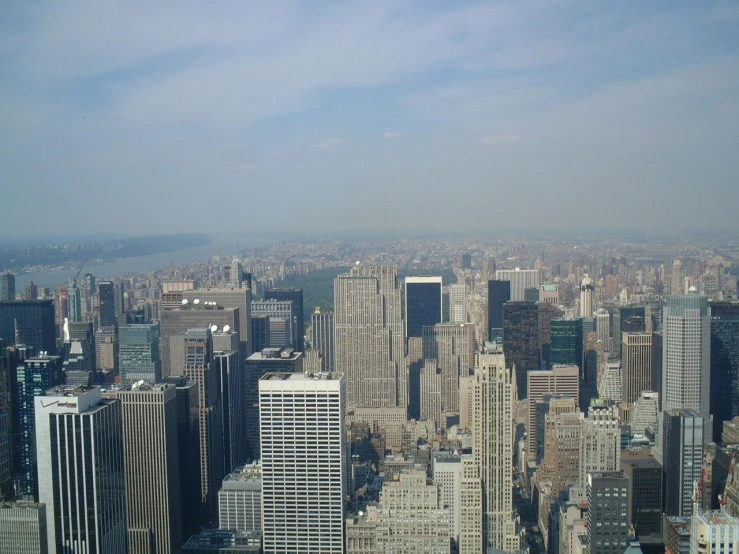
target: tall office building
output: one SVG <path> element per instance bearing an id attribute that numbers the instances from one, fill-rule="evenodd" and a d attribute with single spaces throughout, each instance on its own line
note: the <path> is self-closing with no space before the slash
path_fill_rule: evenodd
<path id="1" fill-rule="evenodd" d="M 445 424 L 441 422 L 442 418 L 442 404 L 441 400 L 442 390 L 442 376 L 441 371 L 436 360 L 430 359 L 426 359 L 421 369 L 420 378 L 420 412 L 421 418 L 435 423 L 436 428 L 446 428 Z"/>
<path id="2" fill-rule="evenodd" d="M 571 485 L 579 482 L 580 459 L 584 414 L 579 411 L 573 411 L 572 404 L 572 399 L 566 398 L 550 400 L 549 413 L 545 415 L 544 426 L 545 441 L 544 456 L 537 474 L 537 479 L 540 483 L 547 482 L 551 483 L 551 494 L 553 498 L 558 497 L 567 485 Z"/>
<path id="3" fill-rule="evenodd" d="M 291 301 L 293 310 L 292 316 L 295 333 L 294 340 L 291 346 L 300 352 L 305 352 L 305 346 L 304 337 L 305 333 L 304 310 L 303 289 L 297 288 L 276 288 L 265 291 L 265 300 Z"/>
<path id="4" fill-rule="evenodd" d="M 663 381 L 662 377 L 663 361 L 663 345 L 664 335 L 662 331 L 652 332 L 652 383 L 651 390 L 658 393 L 660 396 L 660 407 L 661 405 L 662 385 Z"/>
<path id="5" fill-rule="evenodd" d="M 511 285 L 511 295 L 510 300 L 515 301 L 525 301 L 525 289 L 530 288 L 539 288 L 539 270 L 529 270 L 516 268 L 513 270 L 496 270 L 495 274 L 497 280 L 506 281 L 510 281 Z"/>
<path id="6" fill-rule="evenodd" d="M 49 553 L 83 552 L 91 554 L 123 554 L 127 553 L 125 486 L 121 407 L 119 401 L 103 399 L 100 388 L 72 388 L 59 387 L 47 391 L 46 395 L 35 397 L 35 420 L 38 461 L 39 501 L 46 504 Z"/>
<path id="7" fill-rule="evenodd" d="M 651 391 L 642 391 L 639 398 L 634 403 L 630 423 L 633 435 L 644 435 L 648 427 L 652 426 L 656 429 L 658 423 L 659 407 L 659 394 Z"/>
<path id="8" fill-rule="evenodd" d="M 281 348 L 292 348 L 297 350 L 299 332 L 296 307 L 293 301 L 287 300 L 264 299 L 266 300 L 252 300 L 251 307 L 253 316 L 261 315 L 265 315 L 269 316 L 269 335 L 270 347 Z"/>
<path id="9" fill-rule="evenodd" d="M 251 304 L 252 298 L 251 289 L 243 286 L 240 288 L 219 288 L 187 289 L 182 291 L 182 299 L 187 301 L 189 306 L 197 305 L 204 306 L 209 305 L 213 308 L 222 308 L 226 310 L 238 310 L 238 326 L 230 324 L 231 330 L 238 333 L 241 347 L 240 357 L 243 361 L 254 351 L 251 345 Z M 214 321 L 210 324 L 217 324 L 220 322 Z"/>
<path id="10" fill-rule="evenodd" d="M 711 385 L 710 404 L 714 419 L 713 428 L 713 440 L 719 442 L 723 422 L 731 420 L 734 416 L 739 416 L 739 302 L 712 302 L 710 306 L 711 353 L 710 357 Z"/>
<path id="11" fill-rule="evenodd" d="M 483 546 L 507 552 L 516 552 L 520 547 L 521 538 L 514 515 L 512 489 L 514 437 L 513 410 L 516 399 L 515 372 L 508 367 L 502 350 L 498 349 L 480 354 L 474 376 L 473 454 L 475 462 L 479 467 L 483 491 L 483 515 L 482 528 Z"/>
<path id="12" fill-rule="evenodd" d="M 704 421 L 696 412 L 689 410 L 678 410 L 665 411 L 663 418 L 662 440 L 663 452 L 663 464 L 665 475 L 665 514 L 670 515 L 688 516 L 692 515 L 694 483 L 700 481 L 702 469 L 703 451 L 705 443 L 704 436 Z"/>
<path id="13" fill-rule="evenodd" d="M 519 400 L 527 397 L 527 372 L 539 370 L 538 308 L 535 302 L 512 301 L 504 304 L 503 311 L 503 346 L 507 363 L 515 368 Z"/>
<path id="14" fill-rule="evenodd" d="M 224 456 L 222 410 L 220 392 L 220 373 L 213 360 L 212 336 L 209 328 L 195 328 L 187 331 L 181 338 L 185 361 L 181 373 L 189 381 L 196 383 L 198 387 L 200 458 L 201 499 L 213 516 L 217 513 L 217 491 L 223 478 L 226 474 Z"/>
<path id="15" fill-rule="evenodd" d="M 642 457 L 634 459 L 622 459 L 621 468 L 626 475 L 628 484 L 628 527 L 633 527 L 639 539 L 651 542 L 659 542 L 662 534 L 662 525 L 663 473 L 662 466 L 654 459 L 650 457 Z"/>
<path id="16" fill-rule="evenodd" d="M 631 405 L 637 400 L 642 392 L 651 390 L 652 380 L 652 335 L 644 333 L 622 333 L 622 378 L 623 382 L 621 403 Z"/>
<path id="17" fill-rule="evenodd" d="M 214 324 L 220 331 L 227 325 L 230 331 L 239 333 L 241 343 L 240 321 L 241 321 L 240 309 L 224 308 L 218 305 L 205 305 L 203 300 L 197 303 L 189 302 L 185 304 L 181 304 L 179 308 L 162 311 L 160 315 L 160 347 L 163 378 L 172 375 L 181 375 L 184 362 L 183 352 L 179 346 L 173 351 L 172 346 L 172 337 L 184 334 L 189 328 L 211 328 Z"/>
<path id="18" fill-rule="evenodd" d="M 579 405 L 579 369 L 574 365 L 558 365 L 549 370 L 534 371 L 529 374 L 527 386 L 528 409 L 527 448 L 527 456 L 529 460 L 536 460 L 538 435 L 536 411 L 537 404 L 543 400 L 546 395 L 566 396 L 574 399 L 575 405 Z"/>
<path id="19" fill-rule="evenodd" d="M 24 292 L 24 300 L 34 300 L 38 299 L 39 290 L 37 285 L 31 280 L 26 286 Z"/>
<path id="20" fill-rule="evenodd" d="M 0 301 L 15 301 L 16 295 L 15 276 L 11 273 L 7 272 L 0 275 Z"/>
<path id="21" fill-rule="evenodd" d="M 244 275 L 243 266 L 241 262 L 238 258 L 234 258 L 231 263 L 228 282 L 231 287 L 237 288 L 241 288 L 245 279 L 243 279 Z"/>
<path id="22" fill-rule="evenodd" d="M 34 348 L 37 353 L 46 352 L 50 355 L 56 354 L 56 342 L 57 334 L 55 320 L 54 304 L 52 300 L 25 300 L 21 301 L 0 301 L 0 338 L 8 345 L 16 344 L 16 330 L 23 344 Z"/>
<path id="23" fill-rule="evenodd" d="M 671 291 L 672 295 L 680 295 L 684 293 L 682 262 L 679 260 L 674 260 L 672 268 L 671 285 Z"/>
<path id="24" fill-rule="evenodd" d="M 67 288 L 68 302 L 68 318 L 69 322 L 83 322 L 83 308 L 81 292 L 77 285 L 76 281 L 71 280 Z"/>
<path id="25" fill-rule="evenodd" d="M 605 309 L 599 309 L 595 315 L 595 319 L 597 338 L 602 345 L 605 352 L 610 352 L 612 348 L 612 344 L 610 335 L 611 331 L 610 322 L 610 315 Z"/>
<path id="26" fill-rule="evenodd" d="M 474 324 L 438 324 L 436 326 L 423 326 L 423 359 L 428 360 L 436 360 L 438 369 L 441 377 L 440 389 L 441 413 L 459 412 L 459 380 L 461 376 L 468 375 L 475 362 L 474 357 Z"/>
<path id="27" fill-rule="evenodd" d="M 585 273 L 580 286 L 580 318 L 589 318 L 593 316 L 594 310 L 594 298 L 595 286 L 592 279 Z"/>
<path id="28" fill-rule="evenodd" d="M 590 473 L 587 478 L 588 520 L 586 540 L 588 552 L 602 554 L 623 554 L 629 543 L 629 535 L 627 511 L 628 479 L 622 470 L 610 472 L 598 472 Z"/>
<path id="29" fill-rule="evenodd" d="M 238 467 L 224 478 L 221 489 L 218 494 L 219 514 L 219 528 L 243 531 L 261 531 L 262 476 L 261 467 L 258 462 Z"/>
<path id="30" fill-rule="evenodd" d="M 94 338 L 95 344 L 95 358 L 97 371 L 105 373 L 116 373 L 118 362 L 118 349 L 119 345 L 118 338 L 118 326 L 111 326 L 109 327 L 99 327 L 95 332 Z"/>
<path id="31" fill-rule="evenodd" d="M 11 415 L 5 411 L 7 409 L 0 406 L 0 500 L 10 497 L 10 493 L 12 484 L 12 464 L 11 435 L 10 431 L 11 427 Z"/>
<path id="32" fill-rule="evenodd" d="M 347 402 L 350 407 L 406 407 L 408 399 L 407 385 L 408 379 L 405 354 L 405 332 L 402 315 L 402 294 L 397 282 L 397 266 L 357 265 L 347 274 L 338 276 L 334 281 L 336 370 L 344 373 L 347 381 Z"/>
<path id="33" fill-rule="evenodd" d="M 116 314 L 115 287 L 114 283 L 111 281 L 99 281 L 98 284 L 99 306 L 99 327 L 110 327 L 115 325 L 117 317 Z"/>
<path id="34" fill-rule="evenodd" d="M 643 306 L 621 306 L 614 309 L 612 315 L 612 343 L 613 353 L 617 358 L 621 358 L 622 332 L 646 333 L 646 308 Z"/>
<path id="35" fill-rule="evenodd" d="M 301 373 L 269 373 L 259 381 L 259 397 L 262 467 L 262 515 L 264 552 L 270 554 L 331 553 L 342 554 L 344 547 L 344 503 L 348 490 L 348 453 L 344 427 L 346 408 L 345 380 L 343 375 L 335 373 L 306 375 Z"/>
<path id="36" fill-rule="evenodd" d="M 559 319 L 551 321 L 551 364 L 577 365 L 580 369 L 582 378 L 584 345 L 582 319 Z"/>
<path id="37" fill-rule="evenodd" d="M 62 359 L 57 356 L 38 355 L 19 362 L 16 368 L 15 389 L 13 396 L 13 428 L 17 438 L 18 456 L 14 464 L 16 471 L 16 479 L 19 483 L 19 494 L 38 498 L 38 485 L 36 441 L 34 422 L 34 398 L 43 394 L 48 390 L 62 383 L 64 378 L 62 371 Z"/>
<path id="38" fill-rule="evenodd" d="M 422 552 L 430 554 L 450 554 L 450 537 L 452 529 L 451 511 L 442 504 L 441 488 L 438 483 L 428 483 L 425 471 L 412 470 L 400 474 L 397 480 L 385 480 L 380 493 L 380 505 L 378 511 L 377 538 L 377 554 L 401 554 L 413 552 Z"/>
<path id="39" fill-rule="evenodd" d="M 217 344 L 228 338 L 229 334 L 213 333 L 213 365 L 219 375 L 222 429 L 222 442 L 224 450 L 224 471 L 228 473 L 245 461 L 247 457 L 245 387 L 246 380 L 245 369 L 239 358 L 239 352 L 238 335 L 231 333 L 232 345 Z"/>
<path id="40" fill-rule="evenodd" d="M 618 471 L 620 467 L 621 456 L 621 430 L 616 408 L 600 408 L 591 410 L 583 422 L 580 444 L 580 453 L 579 468 L 580 472 L 579 481 L 580 486 L 585 487 L 587 483 L 587 477 L 589 473 Z"/>
<path id="41" fill-rule="evenodd" d="M 334 320 L 334 312 L 321 312 L 320 308 L 316 308 L 311 318 L 312 338 L 312 347 L 321 353 L 322 372 L 333 372 L 335 368 Z"/>
<path id="42" fill-rule="evenodd" d="M 449 285 L 449 317 L 451 323 L 467 323 L 467 306 L 466 287 L 464 283 L 458 283 Z"/>
<path id="43" fill-rule="evenodd" d="M 437 324 L 442 322 L 442 277 L 405 277 L 405 313 L 406 337 L 423 337 L 423 327 Z"/>
<path id="44" fill-rule="evenodd" d="M 706 438 L 712 433 L 710 417 L 710 322 L 707 297 L 694 294 L 667 297 L 663 310 L 663 350 L 662 381 L 662 411 L 680 409 L 694 410 L 702 418 L 706 427 Z"/>
<path id="45" fill-rule="evenodd" d="M 461 471 L 459 505 L 459 513 L 460 527 L 458 544 L 459 548 L 459 554 L 478 554 L 483 551 L 483 487 L 480 475 L 480 467 L 472 457 L 463 457 L 461 463 Z"/>
<path id="46" fill-rule="evenodd" d="M 48 554 L 48 538 L 46 517 L 46 505 L 29 502 L 6 503 L 0 502 L 0 553 L 7 554 Z"/>
<path id="47" fill-rule="evenodd" d="M 246 418 L 245 423 L 245 435 L 251 459 L 259 459 L 259 430 L 260 426 L 259 417 L 259 380 L 268 373 L 302 373 L 304 369 L 304 354 L 290 349 L 266 348 L 259 352 L 252 354 L 247 361 L 245 368 L 245 393 L 244 398 Z"/>
<path id="48" fill-rule="evenodd" d="M 252 328 L 251 337 L 251 346 L 252 352 L 260 352 L 264 349 L 270 347 L 270 316 L 267 314 L 253 314 L 251 318 L 251 324 Z"/>
<path id="49" fill-rule="evenodd" d="M 551 324 L 553 320 L 559 319 L 565 314 L 555 305 L 540 301 L 537 306 L 538 310 L 538 317 L 540 360 L 540 369 L 551 369 Z"/>
<path id="50" fill-rule="evenodd" d="M 179 484 L 179 449 L 177 429 L 177 407 L 176 386 L 172 384 L 154 384 L 137 382 L 132 386 L 124 388 L 112 394 L 120 401 L 122 416 L 126 501 L 126 520 L 129 554 L 167 554 L 178 550 L 183 542 L 181 523 L 181 509 L 190 509 L 189 505 L 182 508 Z"/>
<path id="51" fill-rule="evenodd" d="M 506 280 L 492 280 L 488 282 L 488 341 L 502 343 L 503 323 L 503 307 L 505 303 L 511 300 L 511 282 Z"/>
<path id="52" fill-rule="evenodd" d="M 124 325 L 119 327 L 118 369 L 122 384 L 130 384 L 142 380 L 157 383 L 162 380 L 162 370 L 160 356 L 160 328 L 158 324 L 138 324 Z"/>

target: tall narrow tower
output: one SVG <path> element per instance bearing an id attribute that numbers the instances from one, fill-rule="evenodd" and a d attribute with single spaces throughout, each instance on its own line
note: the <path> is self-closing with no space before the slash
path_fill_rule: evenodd
<path id="1" fill-rule="evenodd" d="M 344 502 L 348 491 L 347 450 L 344 426 L 346 408 L 344 375 L 333 373 L 307 375 L 302 373 L 268 373 L 259 380 L 260 434 L 262 465 L 262 511 L 264 551 L 273 554 L 292 554 L 309 553 L 342 554 L 344 546 Z"/>
<path id="2" fill-rule="evenodd" d="M 516 399 L 516 374 L 507 367 L 503 351 L 497 349 L 479 355 L 474 378 L 473 453 L 475 462 L 479 466 L 483 490 L 483 509 L 482 528 L 483 546 L 507 552 L 517 552 L 520 547 L 521 536 L 517 528 L 513 507 L 513 466 L 514 434 L 513 409 Z"/>
<path id="3" fill-rule="evenodd" d="M 705 425 L 710 426 L 710 359 L 711 355 L 710 332 L 710 321 L 707 296 L 694 294 L 669 296 L 663 309 L 663 333 L 662 396 L 662 411 L 680 409 L 692 410 L 703 419 Z M 712 430 L 707 426 L 705 436 L 710 436 Z"/>
<path id="4" fill-rule="evenodd" d="M 407 407 L 407 371 L 405 355 L 401 292 L 397 282 L 397 266 L 357 265 L 347 274 L 338 276 L 334 282 L 336 371 L 345 373 L 347 381 L 347 399 L 349 407 Z"/>
<path id="5" fill-rule="evenodd" d="M 592 317 L 594 310 L 594 296 L 595 286 L 591 278 L 586 273 L 582 280 L 580 290 L 580 317 Z"/>

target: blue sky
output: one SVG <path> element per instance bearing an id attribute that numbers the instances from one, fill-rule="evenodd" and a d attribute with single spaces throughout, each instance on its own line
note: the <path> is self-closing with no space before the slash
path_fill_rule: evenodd
<path id="1" fill-rule="evenodd" d="M 291 232 L 494 232 L 528 229 L 584 232 L 637 229 L 676 232 L 716 228 L 739 230 L 739 4 L 735 2 L 595 2 L 591 1 L 457 2 L 414 1 L 338 2 L 194 2 L 4 1 L 0 24 L 0 235 L 113 232 L 131 234 L 184 231 L 248 233 L 272 228 Z"/>

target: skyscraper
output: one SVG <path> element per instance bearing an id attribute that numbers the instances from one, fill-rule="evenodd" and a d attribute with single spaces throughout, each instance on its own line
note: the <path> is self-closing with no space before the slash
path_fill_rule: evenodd
<path id="1" fill-rule="evenodd" d="M 582 280 L 580 288 L 580 318 L 588 318 L 593 316 L 594 308 L 594 296 L 595 286 L 592 279 L 586 274 Z"/>
<path id="2" fill-rule="evenodd" d="M 710 304 L 711 353 L 710 357 L 711 385 L 710 404 L 714 419 L 713 430 L 713 440 L 719 442 L 723 421 L 728 421 L 739 414 L 739 302 L 715 302 Z"/>
<path id="3" fill-rule="evenodd" d="M 442 277 L 405 277 L 405 311 L 406 337 L 423 337 L 423 327 L 437 324 L 442 322 Z"/>
<path id="4" fill-rule="evenodd" d="M 119 401 L 102 399 L 100 388 L 82 388 L 74 389 L 59 387 L 47 391 L 46 395 L 35 397 L 35 420 L 38 461 L 39 500 L 46 504 L 49 553 L 82 552 L 93 554 L 123 554 L 127 553 L 125 490 L 121 408 Z"/>
<path id="5" fill-rule="evenodd" d="M 226 473 L 224 458 L 222 413 L 220 391 L 220 374 L 213 361 L 212 341 L 210 329 L 195 328 L 188 330 L 182 338 L 185 362 L 181 373 L 189 381 L 196 383 L 198 387 L 198 398 L 199 414 L 201 498 L 212 516 L 217 515 L 217 492 Z"/>
<path id="6" fill-rule="evenodd" d="M 210 308 L 217 309 L 222 308 L 226 310 L 237 309 L 238 327 L 230 324 L 231 330 L 238 333 L 241 347 L 240 357 L 243 361 L 254 351 L 251 346 L 251 304 L 252 296 L 250 288 L 244 287 L 240 288 L 221 288 L 187 289 L 182 292 L 183 300 L 187 300 L 189 306 L 197 305 L 196 299 L 201 307 L 210 304 Z M 165 361 L 164 356 L 162 356 L 163 364 Z M 211 323 L 218 324 L 218 320 Z"/>
<path id="7" fill-rule="evenodd" d="M 516 301 L 525 301 L 525 289 L 530 288 L 539 288 L 539 271 L 516 268 L 512 270 L 496 270 L 495 274 L 497 280 L 506 281 L 510 281 L 511 285 L 511 295 L 509 300 Z"/>
<path id="8" fill-rule="evenodd" d="M 397 282 L 397 266 L 357 265 L 347 274 L 338 276 L 334 281 L 336 370 L 345 373 L 347 382 L 347 402 L 350 407 L 407 407 L 407 384 L 408 380 L 405 353 L 404 326 L 402 316 L 401 290 Z"/>
<path id="9" fill-rule="evenodd" d="M 219 528 L 243 531 L 261 531 L 262 476 L 261 467 L 258 463 L 254 463 L 238 467 L 231 473 L 224 478 L 221 489 L 218 494 L 219 510 Z"/>
<path id="10" fill-rule="evenodd" d="M 511 301 L 504 304 L 503 309 L 503 346 L 507 363 L 515 368 L 519 400 L 527 397 L 527 376 L 529 371 L 535 371 L 539 369 L 538 324 L 538 309 L 535 302 Z"/>
<path id="11" fill-rule="evenodd" d="M 267 314 L 253 314 L 251 318 L 252 333 L 251 336 L 251 343 L 252 353 L 256 352 L 260 352 L 264 349 L 270 347 L 270 316 Z"/>
<path id="12" fill-rule="evenodd" d="M 129 550 L 129 554 L 166 554 L 176 551 L 182 544 L 180 481 L 178 451 L 176 386 L 172 384 L 137 383 L 113 393 L 120 401 L 123 425 L 123 447 L 125 474 L 126 504 L 126 520 Z"/>
<path id="13" fill-rule="evenodd" d="M 269 373 L 259 381 L 259 395 L 262 468 L 262 511 L 264 551 L 273 554 L 289 554 L 310 553 L 342 554 L 344 546 L 344 502 L 348 489 L 348 454 L 344 428 L 346 408 L 345 381 L 343 375 L 334 373 L 307 375 L 300 373 L 289 374 Z"/>
<path id="14" fill-rule="evenodd" d="M 575 405 L 579 405 L 579 369 L 574 365 L 559 365 L 550 370 L 533 371 L 528 376 L 527 390 L 528 406 L 527 455 L 529 460 L 535 460 L 537 453 L 537 442 L 544 438 L 538 436 L 536 408 L 538 403 L 542 401 L 546 395 L 556 395 L 574 398 Z"/>
<path id="15" fill-rule="evenodd" d="M 48 550 L 48 539 L 46 515 L 46 505 L 29 502 L 5 503 L 0 502 L 0 552 L 18 554 L 47 554 Z"/>
<path id="16" fill-rule="evenodd" d="M 13 428 L 16 435 L 19 452 L 19 456 L 14 465 L 21 495 L 27 495 L 38 499 L 38 485 L 36 441 L 34 422 L 34 398 L 44 394 L 48 390 L 62 383 L 63 379 L 61 357 L 55 356 L 40 355 L 19 362 L 16 368 L 15 390 L 13 396 Z"/>
<path id="17" fill-rule="evenodd" d="M 475 362 L 474 357 L 474 324 L 437 324 L 436 326 L 423 326 L 423 359 L 428 360 L 436 360 L 441 380 L 440 389 L 441 413 L 459 412 L 459 376 L 468 375 Z"/>
<path id="18" fill-rule="evenodd" d="M 116 313 L 115 286 L 112 281 L 98 281 L 99 307 L 99 327 L 113 327 L 116 323 L 117 317 Z"/>
<path id="19" fill-rule="evenodd" d="M 652 335 L 645 333 L 622 333 L 622 376 L 623 384 L 621 403 L 631 405 L 638 399 L 642 391 L 651 391 L 652 379 Z"/>
<path id="20" fill-rule="evenodd" d="M 253 316 L 261 315 L 265 315 L 269 316 L 269 346 L 277 348 L 292 348 L 299 351 L 297 347 L 299 334 L 296 307 L 293 301 L 289 300 L 285 300 L 266 299 L 252 301 L 251 308 Z"/>
<path id="21" fill-rule="evenodd" d="M 83 321 L 83 308 L 81 291 L 78 287 L 76 281 L 71 280 L 67 288 L 68 300 L 68 318 L 69 322 L 74 322 L 74 323 Z"/>
<path id="22" fill-rule="evenodd" d="M 502 342 L 503 322 L 503 307 L 505 303 L 511 300 L 511 281 L 506 281 L 492 280 L 488 282 L 488 340 L 492 342 Z"/>
<path id="23" fill-rule="evenodd" d="M 11 273 L 7 272 L 0 275 L 0 301 L 15 301 L 16 297 L 15 276 Z"/>
<path id="24" fill-rule="evenodd" d="M 642 333 L 646 332 L 646 308 L 643 306 L 622 306 L 614 309 L 612 315 L 612 349 L 616 357 L 621 358 L 622 332 L 633 332 Z"/>
<path id="25" fill-rule="evenodd" d="M 707 297 L 694 294 L 667 297 L 663 310 L 663 335 L 662 410 L 689 409 L 702 417 L 705 425 L 710 426 L 710 322 Z M 707 426 L 705 437 L 710 436 L 712 429 Z"/>
<path id="26" fill-rule="evenodd" d="M 449 285 L 449 317 L 451 323 L 467 323 L 467 308 L 466 287 L 464 283 L 458 283 Z"/>
<path id="27" fill-rule="evenodd" d="M 21 301 L 8 301 L 0 302 L 0 338 L 8 345 L 16 344 L 16 329 L 17 329 L 22 343 L 29 347 L 33 347 L 37 353 L 46 352 L 50 355 L 56 354 L 56 343 L 57 333 L 55 323 L 54 303 L 50 300 L 25 300 Z"/>
<path id="28" fill-rule="evenodd" d="M 627 509 L 628 479 L 622 471 L 596 472 L 588 474 L 587 481 L 587 496 L 589 508 L 588 513 L 587 538 L 588 552 L 603 554 L 622 554 L 628 545 L 629 535 Z"/>
<path id="29" fill-rule="evenodd" d="M 583 360 L 583 353 L 584 345 L 582 319 L 560 319 L 551 321 L 551 364 L 577 365 L 580 369 L 582 378 Z"/>
<path id="30" fill-rule="evenodd" d="M 588 473 L 619 471 L 621 456 L 620 440 L 621 436 L 620 422 L 617 416 L 617 408 L 592 408 L 582 423 L 582 430 L 580 442 L 579 477 L 579 484 L 584 488 L 587 484 Z"/>
<path id="31" fill-rule="evenodd" d="M 688 516 L 692 515 L 694 484 L 701 479 L 703 452 L 705 443 L 704 436 L 705 424 L 702 418 L 694 411 L 677 409 L 668 411 L 664 414 L 663 423 L 663 429 L 659 431 L 664 434 L 662 441 L 663 449 L 663 464 L 665 475 L 665 514 L 670 515 Z"/>
<path id="32" fill-rule="evenodd" d="M 305 352 L 304 334 L 305 334 L 304 311 L 303 289 L 297 288 L 276 288 L 265 291 L 265 300 L 291 301 L 293 310 L 292 317 L 292 323 L 295 330 L 294 340 L 292 347 L 301 352 Z"/>
<path id="33" fill-rule="evenodd" d="M 517 528 L 513 507 L 513 409 L 516 393 L 515 373 L 508 367 L 502 350 L 498 349 L 479 355 L 474 377 L 473 457 L 480 470 L 483 492 L 483 509 L 482 528 L 483 546 L 507 552 L 516 552 L 520 547 L 521 536 Z"/>
<path id="34" fill-rule="evenodd" d="M 539 321 L 538 322 L 539 335 L 540 363 L 540 369 L 548 369 L 552 366 L 551 357 L 551 322 L 562 317 L 563 313 L 556 305 L 541 301 L 537 304 Z"/>
<path id="35" fill-rule="evenodd" d="M 322 371 L 327 372 L 333 372 L 335 368 L 334 320 L 334 312 L 321 312 L 320 308 L 316 308 L 311 318 L 312 336 L 313 340 L 312 347 L 320 352 L 322 356 Z"/>
<path id="36" fill-rule="evenodd" d="M 155 384 L 162 380 L 162 370 L 160 356 L 160 328 L 158 324 L 132 324 L 119 327 L 119 346 L 118 353 L 119 361 L 118 366 L 121 383 L 130 384 L 140 380 L 145 380 Z"/>

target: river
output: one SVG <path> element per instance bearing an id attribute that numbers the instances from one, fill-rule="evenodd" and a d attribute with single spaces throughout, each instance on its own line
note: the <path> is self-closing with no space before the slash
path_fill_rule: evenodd
<path id="1" fill-rule="evenodd" d="M 225 256 L 231 256 L 245 248 L 244 242 L 239 249 L 235 240 L 221 240 L 213 240 L 209 245 L 182 249 L 141 256 L 123 257 L 111 263 L 85 265 L 82 269 L 82 274 L 91 273 L 98 279 L 118 277 L 128 273 L 141 274 L 151 270 L 166 268 L 172 264 L 179 265 L 206 260 L 220 253 Z M 80 266 L 58 270 L 34 272 L 16 275 L 16 290 L 22 293 L 27 283 L 32 281 L 39 287 L 44 286 L 54 289 L 66 282 L 77 274 Z"/>

